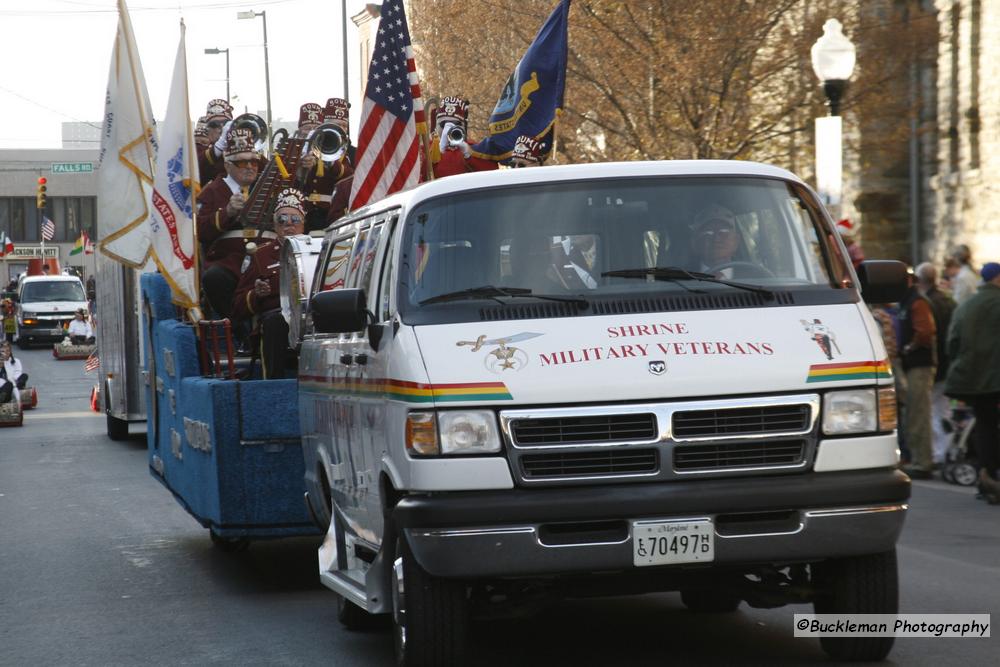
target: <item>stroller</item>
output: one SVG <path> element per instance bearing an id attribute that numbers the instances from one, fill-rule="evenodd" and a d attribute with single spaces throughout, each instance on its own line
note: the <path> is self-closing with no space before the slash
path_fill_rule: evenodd
<path id="1" fill-rule="evenodd" d="M 945 432 L 950 434 L 950 441 L 941 470 L 943 479 L 947 482 L 963 486 L 973 486 L 978 482 L 979 467 L 974 450 L 972 436 L 975 426 L 975 420 L 971 408 L 958 401 L 952 401 L 952 408 L 950 416 L 942 420 L 942 426 Z"/>

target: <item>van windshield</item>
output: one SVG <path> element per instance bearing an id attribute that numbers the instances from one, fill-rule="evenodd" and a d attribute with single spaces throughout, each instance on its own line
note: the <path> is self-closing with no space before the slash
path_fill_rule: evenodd
<path id="1" fill-rule="evenodd" d="M 31 302 L 61 302 L 65 301 L 76 302 L 87 301 L 81 283 L 73 281 L 52 281 L 50 282 L 29 282 L 24 284 L 22 290 L 21 301 L 26 303 Z"/>
<path id="2" fill-rule="evenodd" d="M 463 193 L 423 202 L 409 215 L 401 252 L 399 303 L 403 311 L 413 312 L 467 300 L 511 302 L 548 296 L 590 299 L 643 297 L 665 292 L 704 292 L 731 291 L 749 286 L 766 295 L 770 290 L 842 291 L 850 274 L 827 225 L 821 221 L 819 207 L 804 188 L 777 179 L 746 177 L 657 177 L 548 184 Z"/>

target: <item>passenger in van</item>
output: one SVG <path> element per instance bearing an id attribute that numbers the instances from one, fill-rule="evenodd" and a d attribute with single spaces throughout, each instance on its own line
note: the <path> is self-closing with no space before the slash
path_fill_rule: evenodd
<path id="1" fill-rule="evenodd" d="M 252 338 L 256 338 L 265 379 L 277 379 L 296 375 L 293 370 L 290 374 L 288 366 L 294 367 L 294 363 L 289 363 L 288 335 L 289 329 L 280 309 L 280 258 L 282 245 L 286 236 L 304 233 L 305 195 L 293 188 L 285 188 L 278 195 L 273 220 L 275 239 L 257 249 L 236 288 L 231 310 L 236 321 L 256 320 Z"/>

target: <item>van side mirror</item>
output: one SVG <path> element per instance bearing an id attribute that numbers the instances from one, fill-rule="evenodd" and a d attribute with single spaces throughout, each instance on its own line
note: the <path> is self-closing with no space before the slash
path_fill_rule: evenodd
<path id="1" fill-rule="evenodd" d="M 337 289 L 317 293 L 312 298 L 310 307 L 314 328 L 317 333 L 337 334 L 342 333 L 349 333 L 363 330 L 368 321 L 367 298 L 364 289 Z"/>
<path id="2" fill-rule="evenodd" d="M 906 268 L 903 262 L 891 260 L 868 260 L 861 263 L 857 270 L 862 296 L 866 303 L 891 303 L 898 302 L 903 299 L 908 288 L 908 278 Z"/>

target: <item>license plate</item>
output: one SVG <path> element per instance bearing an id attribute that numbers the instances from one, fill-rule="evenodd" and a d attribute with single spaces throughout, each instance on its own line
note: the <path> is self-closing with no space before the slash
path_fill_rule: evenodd
<path id="1" fill-rule="evenodd" d="M 651 566 L 669 564 L 700 562 L 709 562 L 714 560 L 714 525 L 712 519 L 697 519 L 699 520 L 655 521 L 632 521 L 633 561 L 635 566 Z"/>

